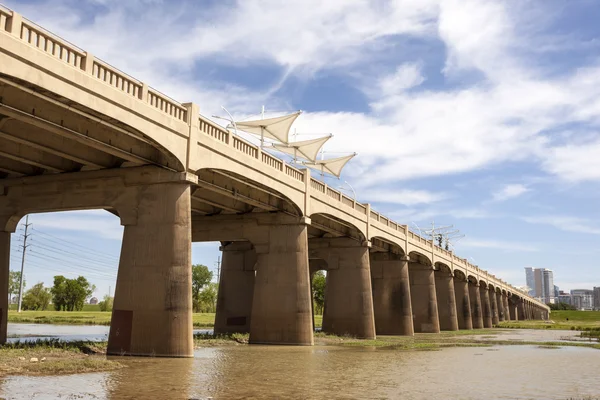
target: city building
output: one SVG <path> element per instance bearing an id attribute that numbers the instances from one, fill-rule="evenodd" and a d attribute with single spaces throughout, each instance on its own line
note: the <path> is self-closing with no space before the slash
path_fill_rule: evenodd
<path id="1" fill-rule="evenodd" d="M 579 310 L 593 310 L 593 297 L 594 291 L 589 289 L 575 289 L 571 291 L 571 297 L 572 305 L 576 307 Z"/>
<path id="2" fill-rule="evenodd" d="M 557 297 L 559 303 L 573 304 L 572 303 L 571 294 L 563 291 L 559 291 L 559 293 Z"/>
<path id="3" fill-rule="evenodd" d="M 593 290 L 593 306 L 595 310 L 600 310 L 600 287 L 594 287 Z"/>
<path id="4" fill-rule="evenodd" d="M 560 291 L 558 286 L 556 285 L 554 285 L 554 297 L 557 298 L 558 298 Z"/>
<path id="5" fill-rule="evenodd" d="M 528 293 L 546 304 L 551 304 L 555 303 L 556 295 L 559 288 L 554 285 L 553 278 L 553 271 L 545 268 L 535 268 L 525 267 L 527 284 L 532 290 Z"/>
<path id="6" fill-rule="evenodd" d="M 526 281 L 526 285 L 528 288 L 528 294 L 531 296 L 535 296 L 535 284 L 533 268 L 531 267 L 525 267 Z"/>

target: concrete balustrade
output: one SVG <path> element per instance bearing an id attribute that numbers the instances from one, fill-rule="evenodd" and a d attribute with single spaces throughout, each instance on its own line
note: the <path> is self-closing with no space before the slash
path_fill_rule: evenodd
<path id="1" fill-rule="evenodd" d="M 6 340 L 9 240 L 20 219 L 28 213 L 91 209 L 105 209 L 119 216 L 124 232 L 108 349 L 108 353 L 184 357 L 192 356 L 190 241 L 221 241 L 223 262 L 215 325 L 216 333 L 249 332 L 251 343 L 312 345 L 313 326 L 310 275 L 317 268 L 327 270 L 326 300 L 323 331 L 374 339 L 376 334 L 400 334 L 489 327 L 503 320 L 548 318 L 549 308 L 495 276 L 410 231 L 407 226 L 394 221 L 312 177 L 309 170 L 296 168 L 200 115 L 198 105 L 179 102 L 0 5 L 0 148 L 0 343 Z"/>

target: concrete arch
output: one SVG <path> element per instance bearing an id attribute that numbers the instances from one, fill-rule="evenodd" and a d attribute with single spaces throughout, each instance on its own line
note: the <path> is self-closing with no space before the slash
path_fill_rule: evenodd
<path id="1" fill-rule="evenodd" d="M 445 273 L 451 276 L 455 276 L 454 275 L 452 268 L 446 264 L 442 262 L 436 262 L 434 265 L 434 269 L 442 273 Z"/>
<path id="2" fill-rule="evenodd" d="M 478 284 L 479 282 L 480 287 L 487 288 L 488 288 L 488 282 L 482 279 L 479 279 Z"/>
<path id="3" fill-rule="evenodd" d="M 402 255 L 406 255 L 406 252 L 402 244 L 400 243 L 393 242 L 383 237 L 378 236 L 374 236 L 370 238 L 372 246 L 372 250 L 377 251 L 386 251 L 397 254 Z"/>
<path id="4" fill-rule="evenodd" d="M 311 226 L 322 231 L 334 236 L 343 237 L 349 237 L 357 240 L 361 242 L 366 242 L 367 238 L 366 233 L 366 227 L 361 229 L 361 227 L 340 218 L 335 215 L 326 213 L 313 213 L 309 216 L 311 220 Z"/>
<path id="5" fill-rule="evenodd" d="M 454 277 L 462 281 L 467 281 L 467 277 L 464 272 L 460 269 L 454 269 L 453 271 Z"/>
<path id="6" fill-rule="evenodd" d="M 479 281 L 477 277 L 473 275 L 469 274 L 467 278 L 470 283 L 474 284 L 479 285 Z"/>
<path id="7" fill-rule="evenodd" d="M 430 257 L 424 254 L 417 251 L 412 251 L 407 255 L 409 255 L 411 262 L 416 262 L 425 265 L 434 267 L 432 261 Z"/>

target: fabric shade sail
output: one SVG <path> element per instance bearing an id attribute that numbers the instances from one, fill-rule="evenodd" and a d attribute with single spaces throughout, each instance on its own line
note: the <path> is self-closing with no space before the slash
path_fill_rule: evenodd
<path id="1" fill-rule="evenodd" d="M 305 162 L 304 165 L 311 168 L 315 169 L 323 173 L 327 173 L 335 176 L 338 178 L 340 177 L 342 169 L 351 159 L 357 155 L 357 153 L 355 153 L 347 156 L 324 160 L 318 160 L 314 162 Z"/>
<path id="2" fill-rule="evenodd" d="M 266 138 L 287 144 L 289 141 L 289 132 L 292 124 L 301 113 L 300 111 L 294 113 L 278 117 L 256 120 L 235 122 L 235 127 L 240 130 L 260 136 L 262 138 Z"/>
<path id="3" fill-rule="evenodd" d="M 293 142 L 286 144 L 273 144 L 273 148 L 281 152 L 291 155 L 296 159 L 299 157 L 315 163 L 319 151 L 326 141 L 330 139 L 333 135 L 309 140 Z"/>

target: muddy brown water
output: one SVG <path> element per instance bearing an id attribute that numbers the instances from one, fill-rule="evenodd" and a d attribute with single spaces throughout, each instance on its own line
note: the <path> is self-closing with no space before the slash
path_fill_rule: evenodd
<path id="1" fill-rule="evenodd" d="M 588 348 L 566 347 L 551 349 L 520 345 L 468 348 L 449 348 L 433 351 L 402 351 L 385 349 L 324 346 L 306 347 L 262 346 L 234 346 L 198 349 L 193 359 L 120 358 L 128 367 L 111 372 L 45 377 L 7 377 L 0 380 L 0 395 L 8 399 L 34 398 L 39 399 L 70 398 L 115 399 L 227 399 L 242 398 L 275 399 L 293 398 L 304 399 L 346 399 L 357 398 L 380 399 L 565 399 L 600 398 L 600 351 Z M 543 341 L 562 338 L 570 332 L 512 331 L 507 335 L 517 335 L 519 339 Z"/>

